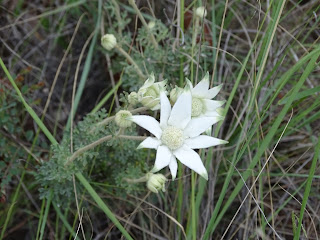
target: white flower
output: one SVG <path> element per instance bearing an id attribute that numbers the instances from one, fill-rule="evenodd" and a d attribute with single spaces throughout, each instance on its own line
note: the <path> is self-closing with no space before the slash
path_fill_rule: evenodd
<path id="1" fill-rule="evenodd" d="M 146 178 L 147 176 L 147 188 L 151 191 L 155 193 L 158 193 L 159 190 L 163 190 L 161 191 L 165 192 L 165 184 L 167 180 L 167 179 L 163 174 L 159 174 L 147 173 Z"/>
<path id="2" fill-rule="evenodd" d="M 145 81 L 144 85 L 139 89 L 138 94 L 138 101 L 141 102 L 144 106 L 149 108 L 152 110 L 158 110 L 160 107 L 160 91 L 164 91 L 165 86 L 167 81 L 166 80 L 159 82 L 155 83 L 155 77 L 153 73 L 152 73 L 149 78 Z"/>
<path id="3" fill-rule="evenodd" d="M 210 100 L 213 98 L 218 94 L 222 87 L 222 85 L 217 86 L 213 88 L 209 89 L 209 73 L 207 72 L 205 76 L 195 87 L 191 89 L 192 97 L 192 116 L 193 118 L 202 117 L 208 117 L 221 116 L 221 111 L 218 109 L 226 102 L 224 101 Z M 191 81 L 187 80 L 190 85 L 192 86 Z"/>
<path id="4" fill-rule="evenodd" d="M 206 9 L 202 6 L 200 8 L 199 6 L 196 10 L 196 16 L 202 19 L 204 17 L 206 17 L 207 13 Z"/>
<path id="5" fill-rule="evenodd" d="M 199 135 L 215 123 L 223 119 L 222 116 L 206 117 L 191 119 L 191 110 L 192 98 L 190 90 L 187 90 L 182 93 L 172 108 L 168 99 L 165 93 L 161 91 L 160 100 L 161 105 L 160 116 L 160 123 L 152 117 L 143 115 L 137 116 L 132 116 L 131 120 L 147 130 L 155 136 L 146 138 L 137 148 L 151 148 L 157 150 L 155 164 L 152 172 L 156 172 L 169 165 L 173 181 L 175 179 L 177 172 L 177 164 L 176 157 L 182 163 L 196 172 L 206 179 L 208 179 L 207 171 L 202 162 L 199 156 L 193 149 L 205 148 L 221 144 L 224 144 L 228 142 L 209 136 Z"/>
<path id="6" fill-rule="evenodd" d="M 109 51 L 113 49 L 117 44 L 117 41 L 114 35 L 112 34 L 105 34 L 101 39 L 101 44 L 105 49 Z"/>

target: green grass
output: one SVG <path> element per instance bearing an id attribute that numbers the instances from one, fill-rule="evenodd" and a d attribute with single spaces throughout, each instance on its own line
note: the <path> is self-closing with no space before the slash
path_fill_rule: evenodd
<path id="1" fill-rule="evenodd" d="M 20 159 L 7 160 L 4 155 L 0 155 L 7 163 L 2 169 L 5 177 L 11 176 L 10 184 L 4 184 L 7 200 L 0 208 L 0 239 L 5 239 L 23 230 L 18 220 L 28 221 L 29 237 L 36 239 L 87 239 L 98 236 L 105 239 L 173 239 L 288 239 L 315 238 L 320 237 L 317 208 L 320 203 L 318 184 L 319 170 L 320 129 L 319 64 L 320 48 L 317 28 L 319 20 L 315 15 L 320 8 L 315 1 L 294 3 L 284 0 L 264 2 L 218 1 L 179 1 L 180 6 L 166 5 L 166 17 L 153 1 L 137 7 L 123 2 L 98 0 L 94 1 L 69 1 L 64 5 L 50 5 L 37 10 L 20 0 L 12 9 L 4 5 L 6 18 L 14 20 L 0 27 L 0 31 L 9 33 L 1 37 L 6 44 L 2 46 L 0 90 L 0 97 L 13 99 L 28 117 L 17 114 L 23 132 L 34 131 L 31 142 L 23 135 L 14 135 L 6 125 L 0 127 L 0 138 L 7 140 L 4 150 L 15 147 L 26 153 L 18 172 L 11 175 L 10 166 Z M 49 144 L 57 146 L 66 139 L 72 139 L 68 150 L 70 155 L 94 140 L 77 132 L 81 120 L 89 113 L 95 117 L 103 107 L 110 117 L 117 113 L 118 107 L 134 109 L 120 93 L 139 89 L 142 83 L 133 66 L 125 59 L 128 54 L 145 76 L 155 71 L 157 78 L 168 78 L 170 84 L 183 87 L 187 76 L 194 83 L 201 80 L 206 71 L 210 71 L 210 86 L 224 85 L 217 98 L 227 100 L 222 110 L 226 119 L 213 126 L 212 136 L 228 140 L 229 144 L 198 151 L 209 173 L 209 182 L 179 163 L 177 180 L 168 182 L 165 192 L 157 195 L 149 192 L 143 183 L 133 184 L 125 182 L 123 178 L 138 178 L 151 169 L 154 162 L 155 150 L 135 150 L 138 142 L 125 139 L 103 143 L 93 152 L 89 159 L 75 175 L 72 192 L 63 205 L 58 204 L 52 189 L 48 185 L 46 189 L 51 194 L 41 200 L 38 191 L 41 184 L 35 180 L 40 166 L 54 157 L 58 148 L 49 148 Z M 126 54 L 113 50 L 108 52 L 101 49 L 99 38 L 102 32 L 118 34 L 118 45 Z M 161 19 L 169 34 L 156 43 L 160 30 L 144 29 L 145 25 L 156 18 Z M 198 21 L 192 11 L 206 3 L 208 12 L 205 22 Z M 17 105 L 1 100 L 0 113 L 4 116 Z M 101 131 L 108 130 L 111 137 L 120 133 L 111 120 Z M 138 127 L 120 134 L 148 135 Z M 36 30 L 17 42 L 16 36 L 25 36 L 31 25 Z M 33 103 L 39 98 L 44 101 L 50 99 L 45 107 Z M 44 81 L 45 87 L 34 90 L 30 87 Z M 36 67 L 22 75 L 25 64 Z M 25 11 L 38 13 L 26 17 L 22 16 Z M 84 160 L 87 155 L 81 154 L 77 157 Z M 54 85 L 50 79 L 55 72 Z M 166 168 L 161 172 L 170 176 Z M 111 68 L 114 80 L 109 78 Z M 181 30 L 176 28 L 179 22 Z"/>

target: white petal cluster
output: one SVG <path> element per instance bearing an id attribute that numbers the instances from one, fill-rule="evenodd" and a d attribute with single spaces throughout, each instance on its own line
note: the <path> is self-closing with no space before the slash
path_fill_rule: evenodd
<path id="1" fill-rule="evenodd" d="M 191 90 L 189 84 L 178 98 L 176 102 L 172 108 L 169 100 L 164 91 L 160 91 L 160 97 L 159 101 L 160 109 L 160 123 L 152 117 L 144 115 L 136 116 L 132 116 L 130 119 L 137 124 L 152 133 L 155 137 L 148 137 L 140 144 L 138 148 L 151 148 L 157 150 L 155 164 L 152 172 L 156 172 L 167 166 L 169 166 L 173 181 L 176 177 L 177 171 L 177 159 L 183 164 L 196 172 L 207 180 L 208 176 L 207 171 L 202 162 L 198 154 L 193 149 L 207 148 L 209 147 L 227 143 L 226 141 L 212 137 L 200 134 L 217 122 L 224 118 L 218 115 L 212 116 L 208 116 L 204 115 L 196 118 L 192 118 L 192 109 L 193 95 L 200 97 L 213 98 L 220 89 L 212 91 L 208 90 L 209 86 L 207 86 L 205 81 L 201 82 Z M 200 94 L 200 89 L 203 90 Z M 206 87 L 206 91 L 203 91 Z"/>
<path id="2" fill-rule="evenodd" d="M 146 107 L 150 108 L 152 110 L 156 110 L 160 109 L 160 93 L 161 91 L 165 91 L 166 80 L 159 82 L 155 83 L 155 77 L 153 73 L 152 73 L 149 78 L 145 81 L 144 85 L 140 88 L 137 94 L 138 96 L 138 101 L 143 105 Z"/>
<path id="3" fill-rule="evenodd" d="M 222 87 L 222 84 L 217 86 L 210 89 L 209 88 L 209 73 L 207 72 L 203 79 L 194 87 L 192 86 L 191 82 L 187 79 L 188 84 L 190 85 L 192 97 L 192 116 L 193 118 L 202 117 L 211 117 L 222 116 L 219 114 L 219 110 L 221 106 L 226 102 L 224 101 L 211 100 L 218 94 Z"/>

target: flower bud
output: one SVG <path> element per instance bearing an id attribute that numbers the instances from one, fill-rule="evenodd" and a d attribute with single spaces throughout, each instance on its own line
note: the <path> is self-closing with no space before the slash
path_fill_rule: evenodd
<path id="1" fill-rule="evenodd" d="M 206 9 L 204 8 L 206 7 L 200 6 L 202 7 L 198 7 L 196 10 L 196 16 L 202 19 L 202 18 L 206 17 L 207 13 Z"/>
<path id="2" fill-rule="evenodd" d="M 152 110 L 156 110 L 160 109 L 160 93 L 165 90 L 166 79 L 165 81 L 163 81 L 155 83 L 155 78 L 153 72 L 150 77 L 146 80 L 143 86 L 139 89 L 138 94 L 138 101 L 143 105 L 146 107 L 150 108 Z"/>
<path id="3" fill-rule="evenodd" d="M 155 193 L 158 193 L 159 190 L 163 190 L 161 191 L 165 192 L 165 184 L 167 180 L 167 178 L 162 174 L 158 174 L 148 173 L 146 176 L 148 180 L 147 181 L 147 188 L 151 191 Z"/>
<path id="4" fill-rule="evenodd" d="M 149 29 L 153 29 L 155 26 L 155 22 L 154 21 L 150 21 L 147 26 L 148 26 Z"/>
<path id="5" fill-rule="evenodd" d="M 171 90 L 170 95 L 170 100 L 171 104 L 174 104 L 177 100 L 179 96 L 183 93 L 183 89 L 179 87 L 176 86 L 175 88 Z"/>
<path id="6" fill-rule="evenodd" d="M 113 49 L 117 44 L 117 41 L 114 35 L 112 34 L 105 34 L 101 39 L 101 44 L 105 49 L 109 51 Z"/>
<path id="7" fill-rule="evenodd" d="M 138 101 L 138 94 L 135 92 L 131 92 L 128 96 L 128 100 L 129 104 L 131 104 L 133 106 L 137 105 Z"/>
<path id="8" fill-rule="evenodd" d="M 119 126 L 121 128 L 126 128 L 131 126 L 132 122 L 129 118 L 132 116 L 131 112 L 130 112 L 126 110 L 120 110 L 120 111 L 116 113 L 115 117 L 115 121 L 118 127 Z"/>

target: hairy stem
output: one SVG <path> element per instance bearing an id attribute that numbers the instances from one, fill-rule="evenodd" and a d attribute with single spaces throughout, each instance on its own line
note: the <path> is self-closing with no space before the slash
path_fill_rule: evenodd
<path id="1" fill-rule="evenodd" d="M 110 140 L 112 137 L 112 135 L 108 135 L 86 146 L 79 149 L 75 152 L 72 155 L 67 161 L 65 164 L 65 166 L 66 166 L 72 162 L 74 160 L 80 155 L 88 150 L 89 150 L 101 144 L 106 141 Z"/>
<path id="2" fill-rule="evenodd" d="M 131 57 L 131 56 L 118 45 L 116 45 L 115 48 L 123 55 L 124 55 L 126 59 L 127 59 L 129 63 L 133 65 L 137 72 L 137 73 L 142 80 L 146 79 L 146 77 L 141 70 L 134 60 Z"/>
<path id="3" fill-rule="evenodd" d="M 135 1 L 133 0 L 128 0 L 129 4 L 133 7 L 137 14 L 140 20 L 144 26 L 147 30 L 153 44 L 156 49 L 158 48 L 158 44 L 154 36 L 149 30 L 148 25 L 140 11 L 135 3 Z"/>
<path id="4" fill-rule="evenodd" d="M 79 149 L 70 156 L 65 164 L 65 166 L 69 165 L 71 162 L 75 160 L 78 156 L 87 151 L 111 139 L 112 139 L 113 135 L 109 135 L 102 138 Z M 115 138 L 119 138 L 131 140 L 140 140 L 140 141 L 145 139 L 148 137 L 143 136 L 139 136 L 121 135 L 117 135 L 119 136 L 114 136 Z"/>
<path id="5" fill-rule="evenodd" d="M 148 180 L 146 176 L 143 176 L 143 177 L 136 179 L 124 178 L 122 179 L 129 183 L 139 183 L 146 182 Z"/>

